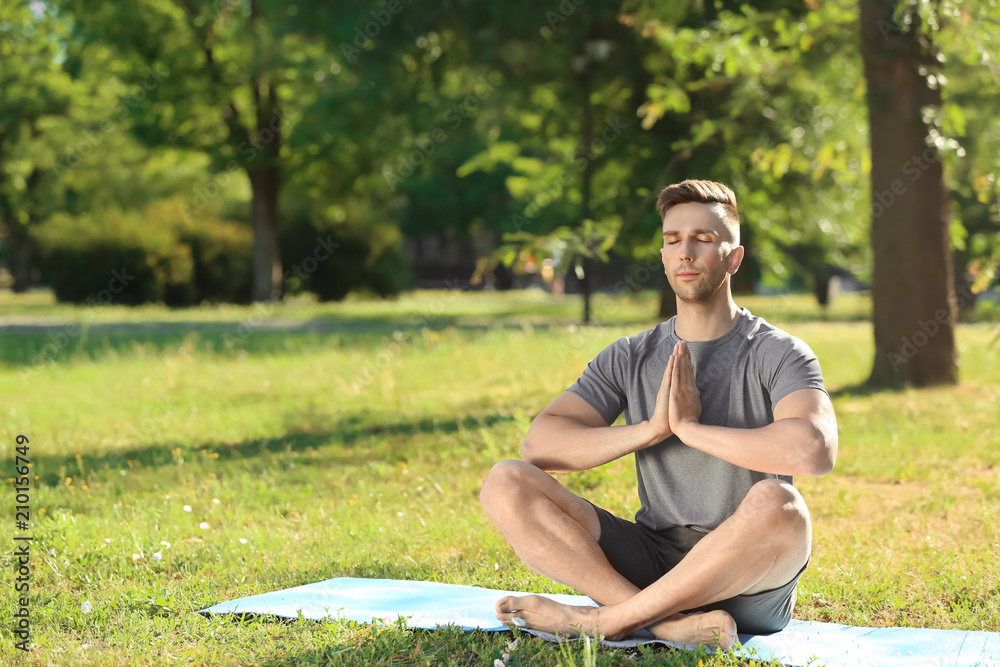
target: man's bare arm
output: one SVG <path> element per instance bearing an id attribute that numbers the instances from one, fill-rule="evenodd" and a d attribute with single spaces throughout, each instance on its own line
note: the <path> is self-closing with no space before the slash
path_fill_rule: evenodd
<path id="1" fill-rule="evenodd" d="M 593 468 L 659 442 L 667 437 L 658 435 L 648 421 L 633 425 L 609 426 L 601 415 L 581 397 L 568 391 L 559 396 L 535 418 L 528 430 L 521 449 L 521 456 L 523 460 L 549 472 L 572 472 Z"/>
<path id="2" fill-rule="evenodd" d="M 572 472 L 593 468 L 658 443 L 673 435 L 669 421 L 670 388 L 674 372 L 675 354 L 672 354 L 662 378 L 653 413 L 650 419 L 637 424 L 621 426 L 610 426 L 597 410 L 575 393 L 567 391 L 556 398 L 531 424 L 521 448 L 522 459 L 549 472 Z M 679 342 L 674 349 L 675 353 L 679 350 Z"/>
<path id="3" fill-rule="evenodd" d="M 700 405 L 688 351 L 684 347 L 677 357 L 673 374 L 670 407 L 671 426 L 680 439 L 687 445 L 738 466 L 770 474 L 805 476 L 818 476 L 830 472 L 835 464 L 838 442 L 836 418 L 828 395 L 821 390 L 809 388 L 797 390 L 782 398 L 774 407 L 774 422 L 764 427 L 749 429 L 704 425 L 699 423 Z"/>

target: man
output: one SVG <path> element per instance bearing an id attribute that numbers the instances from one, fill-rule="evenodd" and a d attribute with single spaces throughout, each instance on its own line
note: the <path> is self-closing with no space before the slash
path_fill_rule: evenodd
<path id="1" fill-rule="evenodd" d="M 833 469 L 837 450 L 837 424 L 816 357 L 805 343 L 735 305 L 729 285 L 743 258 L 735 196 L 727 186 L 709 181 L 688 180 L 663 189 L 656 203 L 663 227 L 662 263 L 677 298 L 677 316 L 646 331 L 614 342 L 593 358 L 579 380 L 534 419 L 522 445 L 522 460 L 502 461 L 493 467 L 483 487 L 480 500 L 521 559 L 536 572 L 579 590 L 600 603 L 602 607 L 568 607 L 539 596 L 507 596 L 497 602 L 497 618 L 508 624 L 551 632 L 620 638 L 645 628 L 660 639 L 730 648 L 740 632 L 765 633 L 782 629 L 790 618 L 798 582 L 811 554 L 811 522 L 805 502 L 791 483 L 793 475 L 822 475 Z M 574 495 L 547 473 L 587 470 L 635 452 L 640 506 L 633 524 Z M 624 410 L 627 425 L 610 426 Z"/>

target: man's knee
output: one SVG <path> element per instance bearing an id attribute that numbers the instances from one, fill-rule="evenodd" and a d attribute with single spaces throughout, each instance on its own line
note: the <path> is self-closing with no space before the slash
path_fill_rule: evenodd
<path id="1" fill-rule="evenodd" d="M 520 460 L 502 460 L 494 465 L 487 477 L 480 492 L 480 502 L 487 509 L 499 502 L 508 502 L 516 494 L 520 495 L 528 484 L 533 476 L 542 471 L 535 466 Z"/>
<path id="2" fill-rule="evenodd" d="M 773 527 L 785 526 L 794 530 L 807 529 L 810 521 L 807 507 L 800 493 L 789 483 L 775 479 L 768 479 L 755 483 L 740 506 Z"/>

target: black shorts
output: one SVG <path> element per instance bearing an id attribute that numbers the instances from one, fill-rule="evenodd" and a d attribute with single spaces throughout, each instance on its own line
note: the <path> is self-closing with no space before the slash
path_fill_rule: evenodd
<path id="1" fill-rule="evenodd" d="M 664 531 L 656 531 L 639 524 L 618 517 L 592 503 L 597 513 L 601 529 L 599 545 L 615 570 L 640 589 L 645 589 L 672 569 L 705 534 L 686 527 L 680 527 Z M 727 611 L 735 620 L 739 633 L 766 634 L 782 630 L 790 619 L 796 598 L 797 581 L 808 566 L 808 561 L 791 581 L 779 588 L 748 595 L 741 595 L 690 610 L 699 612 L 720 609 Z"/>

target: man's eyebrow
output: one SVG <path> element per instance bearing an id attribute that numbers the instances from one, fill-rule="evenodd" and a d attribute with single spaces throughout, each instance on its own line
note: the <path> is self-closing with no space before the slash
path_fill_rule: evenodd
<path id="1" fill-rule="evenodd" d="M 716 231 L 709 229 L 697 229 L 692 231 L 689 233 L 693 235 L 708 234 L 718 236 L 720 235 Z M 663 236 L 677 236 L 681 234 L 681 232 L 676 230 L 663 230 Z"/>

